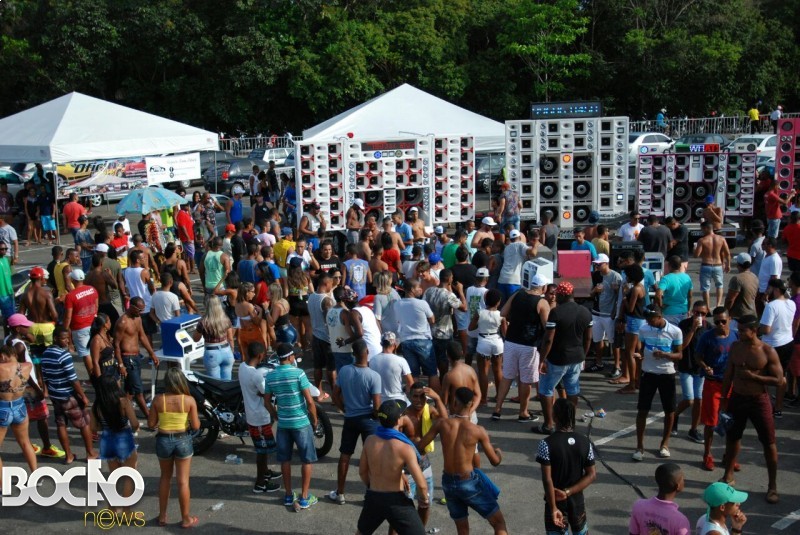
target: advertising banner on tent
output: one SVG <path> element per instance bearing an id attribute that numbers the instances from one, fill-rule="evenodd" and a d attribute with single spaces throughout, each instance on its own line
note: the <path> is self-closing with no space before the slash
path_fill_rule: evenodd
<path id="1" fill-rule="evenodd" d="M 149 157 L 145 158 L 147 178 L 149 184 L 159 184 L 167 182 L 186 181 L 196 180 L 201 177 L 200 170 L 200 156 L 198 152 L 185 154 L 168 156 L 162 157 Z"/>
<path id="2" fill-rule="evenodd" d="M 66 198 L 72 193 L 76 193 L 80 196 L 94 195 L 98 194 L 105 195 L 116 193 L 124 193 L 128 191 L 147 186 L 147 178 L 146 165 L 143 158 L 136 159 L 123 159 L 73 162 L 57 165 L 58 187 L 58 198 Z"/>

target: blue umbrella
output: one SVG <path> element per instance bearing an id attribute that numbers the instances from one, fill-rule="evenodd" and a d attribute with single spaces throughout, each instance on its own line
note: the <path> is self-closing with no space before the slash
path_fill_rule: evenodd
<path id="1" fill-rule="evenodd" d="M 147 187 L 140 189 L 134 190 L 121 200 L 115 209 L 118 214 L 130 213 L 145 214 L 155 211 L 165 210 L 186 202 L 185 198 L 174 192 L 161 187 Z"/>

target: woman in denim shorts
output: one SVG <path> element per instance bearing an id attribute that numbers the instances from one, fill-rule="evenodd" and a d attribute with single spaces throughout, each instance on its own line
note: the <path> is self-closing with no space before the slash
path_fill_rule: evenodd
<path id="1" fill-rule="evenodd" d="M 182 519 L 181 528 L 194 527 L 198 522 L 198 517 L 189 515 L 190 493 L 189 480 L 191 461 L 193 454 L 192 435 L 187 430 L 197 431 L 200 426 L 197 406 L 182 372 L 179 368 L 169 368 L 164 379 L 164 393 L 156 396 L 152 403 L 148 421 L 149 428 L 159 427 L 156 436 L 156 453 L 158 457 L 161 471 L 159 486 L 159 514 L 158 521 L 160 526 L 166 525 L 167 508 L 173 472 L 175 470 Z"/>
<path id="2" fill-rule="evenodd" d="M 622 377 L 618 380 L 618 384 L 623 384 L 626 377 L 629 383 L 617 392 L 625 394 L 631 394 L 636 392 L 638 387 L 640 363 L 635 360 L 633 355 L 638 345 L 638 331 L 645 322 L 644 309 L 645 300 L 644 273 L 642 267 L 636 264 L 625 267 L 626 283 L 623 289 L 623 295 L 622 310 L 625 314 L 625 360 L 626 366 Z"/>
<path id="3" fill-rule="evenodd" d="M 4 345 L 0 350 L 0 445 L 1 447 L 10 426 L 32 473 L 38 467 L 35 453 L 29 438 L 28 428 L 29 424 L 25 403 L 22 396 L 34 366 L 30 363 L 19 363 L 16 358 L 15 349 Z M 0 459 L 0 471 L 2 471 L 2 463 Z"/>
<path id="4" fill-rule="evenodd" d="M 103 375 L 95 380 L 96 394 L 96 399 L 92 409 L 93 416 L 91 424 L 92 431 L 100 434 L 100 456 L 102 460 L 107 461 L 111 473 L 123 466 L 135 469 L 138 461 L 137 448 L 134 438 L 134 434 L 139 428 L 139 423 L 131 402 L 121 388 L 118 379 L 112 375 Z M 133 493 L 133 481 L 129 478 L 125 478 L 122 496 L 127 497 Z"/>

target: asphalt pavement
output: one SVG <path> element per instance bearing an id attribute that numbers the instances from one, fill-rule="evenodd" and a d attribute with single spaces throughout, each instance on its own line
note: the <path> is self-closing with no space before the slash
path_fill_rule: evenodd
<path id="1" fill-rule="evenodd" d="M 339 439 L 343 419 L 328 402 L 323 407 L 330 413 L 336 438 L 331 453 L 314 466 L 311 490 L 321 501 L 310 509 L 296 514 L 282 505 L 282 492 L 260 495 L 252 494 L 255 456 L 251 443 L 229 438 L 218 441 L 206 454 L 193 458 L 191 479 L 192 513 L 201 519 L 196 531 L 204 533 L 335 534 L 354 533 L 365 490 L 359 479 L 357 461 L 351 466 L 346 492 L 347 504 L 337 506 L 323 497 L 335 487 Z M 577 411 L 579 432 L 590 432 L 597 456 L 597 480 L 585 492 L 588 519 L 591 533 L 612 534 L 626 533 L 631 505 L 641 495 L 649 497 L 655 494 L 654 470 L 662 462 L 657 453 L 663 419 L 656 399 L 647 425 L 644 462 L 633 462 L 636 396 L 618 395 L 602 373 L 583 373 L 581 380 L 583 397 Z M 800 533 L 800 462 L 798 445 L 799 409 L 785 407 L 783 418 L 776 421 L 779 456 L 778 488 L 781 502 L 771 506 L 764 501 L 767 479 L 761 447 L 750 425 L 743 438 L 737 489 L 752 493 L 742 508 L 748 516 L 745 533 Z M 493 469 L 484 457 L 485 471 L 501 489 L 499 502 L 511 533 L 543 533 L 543 495 L 540 470 L 535 460 L 539 436 L 530 432 L 530 426 L 516 422 L 516 406 L 507 402 L 501 422 L 490 421 L 491 409 L 481 408 L 479 416 L 494 444 L 503 450 L 503 464 Z M 29 504 L 20 508 L 3 507 L 0 511 L 4 533 L 32 533 L 45 523 L 49 532 L 84 533 L 88 529 L 113 529 L 113 521 L 94 524 L 88 511 L 97 512 L 103 507 L 74 507 L 61 503 L 45 508 Z M 686 439 L 688 417 L 682 417 L 680 434 L 670 440 L 671 461 L 682 465 L 687 484 L 676 500 L 692 525 L 706 511 L 701 499 L 703 488 L 723 476 L 720 467 L 711 473 L 701 470 L 702 446 Z M 139 470 L 145 481 L 144 497 L 132 510 L 142 512 L 147 528 L 174 530 L 180 520 L 174 486 L 169 511 L 169 527 L 157 528 L 159 470 L 151 432 L 139 431 Z M 457 533 L 444 505 L 433 503 L 428 528 L 439 528 L 440 535 Z M 49 246 L 22 247 L 20 268 L 49 262 Z M 6 466 L 26 466 L 10 432 L 0 450 L 0 454 Z M 435 476 L 434 503 L 442 496 L 439 483 L 442 464 L 440 451 L 431 455 Z M 488 523 L 473 512 L 470 516 L 472 533 L 492 533 Z M 78 432 L 70 428 L 70 439 L 74 452 L 84 460 L 85 454 Z M 77 477 L 71 488 L 76 496 L 86 496 L 86 479 Z M 40 459 L 40 466 L 50 466 L 63 473 L 66 468 L 59 460 Z M 719 463 L 724 449 L 722 440 L 716 436 L 712 454 Z M 224 458 L 233 452 L 245 460 L 241 465 L 224 464 Z M 606 416 L 579 421 L 586 412 L 603 408 Z M 52 494 L 55 485 L 49 480 L 39 490 L 44 497 Z M 689 270 L 697 286 L 698 262 L 691 261 Z M 104 206 L 94 210 L 112 220 L 114 215 Z M 294 485 L 299 487 L 299 463 L 294 467 Z M 149 390 L 149 370 L 143 372 L 145 387 Z M 34 443 L 40 443 L 36 429 L 30 429 Z M 76 368 L 85 380 L 84 367 L 79 362 Z M 51 440 L 57 440 L 51 415 Z M 272 461 L 269 466 L 276 471 L 280 468 Z M 531 410 L 539 410 L 538 403 L 532 403 Z M 311 366 L 310 357 L 301 366 Z"/>

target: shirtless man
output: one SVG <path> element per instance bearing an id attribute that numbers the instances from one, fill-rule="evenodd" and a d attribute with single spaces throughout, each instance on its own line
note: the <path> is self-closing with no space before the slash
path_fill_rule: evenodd
<path id="1" fill-rule="evenodd" d="M 383 229 L 376 237 L 375 244 L 382 243 L 382 238 L 383 234 L 388 233 L 392 238 L 392 248 L 395 248 L 401 252 L 406 248 L 401 235 L 395 231 L 395 227 L 391 217 L 388 216 L 383 219 Z"/>
<path id="2" fill-rule="evenodd" d="M 473 237 L 470 247 L 474 249 L 481 248 L 483 240 L 487 238 L 494 240 L 494 236 L 492 229 L 497 225 L 492 217 L 484 217 L 481 222 L 481 228 L 477 231 Z"/>
<path id="3" fill-rule="evenodd" d="M 702 214 L 703 220 L 712 224 L 714 232 L 722 228 L 723 220 L 723 209 L 715 204 L 713 196 L 709 195 L 705 200 L 707 205 Z"/>
<path id="4" fill-rule="evenodd" d="M 385 520 L 401 534 L 424 535 L 425 529 L 419 516 L 415 513 L 412 502 L 404 492 L 406 482 L 403 472 L 404 466 L 409 471 L 419 490 L 420 508 L 428 508 L 430 504 L 428 497 L 429 490 L 418 461 L 419 455 L 414 449 L 411 441 L 399 432 L 398 427 L 401 417 L 404 403 L 396 400 L 387 400 L 381 404 L 378 414 L 380 424 L 375 434 L 368 437 L 364 443 L 359 465 L 359 474 L 367 489 L 363 507 L 358 521 L 356 535 L 372 535 Z"/>
<path id="5" fill-rule="evenodd" d="M 365 223 L 364 202 L 361 198 L 357 198 L 353 201 L 353 205 L 348 210 L 346 214 L 346 221 L 347 239 L 349 244 L 356 244 L 359 240 L 359 234 Z"/>
<path id="6" fill-rule="evenodd" d="M 453 407 L 455 409 L 450 418 L 437 420 L 418 445 L 418 449 L 422 450 L 440 433 L 444 460 L 444 471 L 442 477 L 442 484 L 449 512 L 456 525 L 458 535 L 467 535 L 469 531 L 468 508 L 472 508 L 489 521 L 496 535 L 507 534 L 505 520 L 497 502 L 500 491 L 483 472 L 474 467 L 474 454 L 478 442 L 493 466 L 498 466 L 502 459 L 501 451 L 493 446 L 485 429 L 469 421 L 473 408 L 474 395 L 471 389 L 462 386 L 455 391 Z"/>
<path id="7" fill-rule="evenodd" d="M 149 249 L 143 243 L 143 237 L 139 234 L 134 234 L 132 240 L 134 244 L 133 248 L 129 251 L 129 258 L 131 253 L 136 250 L 142 251 L 140 262 L 140 267 L 142 267 L 149 271 L 151 264 L 151 253 Z"/>
<path id="8" fill-rule="evenodd" d="M 154 366 L 158 368 L 159 360 L 155 355 L 150 342 L 143 329 L 141 316 L 145 308 L 144 300 L 140 297 L 133 297 L 130 301 L 130 305 L 126 313 L 118 320 L 114 333 L 114 348 L 116 358 L 124 363 L 124 367 L 120 368 L 120 373 L 124 379 L 125 390 L 130 400 L 134 398 L 143 414 L 147 418 L 149 413 L 144 396 L 139 359 L 139 351 L 140 345 L 146 349 Z"/>
<path id="9" fill-rule="evenodd" d="M 112 330 L 116 322 L 119 318 L 119 314 L 111 301 L 111 290 L 118 288 L 117 282 L 110 269 L 102 265 L 103 259 L 100 254 L 95 254 L 92 258 L 92 269 L 87 273 L 84 283 L 95 288 L 99 296 L 99 306 L 98 311 L 107 314 L 111 320 Z"/>
<path id="10" fill-rule="evenodd" d="M 431 235 L 426 232 L 424 220 L 419 218 L 419 209 L 416 207 L 410 207 L 408 214 L 408 222 L 412 230 L 413 242 L 416 244 L 422 244 Z"/>
<path id="11" fill-rule="evenodd" d="M 765 500 L 772 505 L 779 501 L 776 479 L 778 455 L 775 439 L 775 430 L 770 397 L 766 390 L 768 386 L 782 386 L 786 381 L 776 350 L 758 339 L 758 317 L 751 315 L 740 317 L 738 327 L 739 341 L 732 344 L 722 385 L 722 392 L 729 392 L 732 384 L 731 398 L 721 400 L 721 411 L 729 413 L 733 421 L 726 434 L 725 473 L 721 481 L 733 485 L 736 462 L 741 446 L 741 439 L 748 419 L 752 422 L 763 448 L 768 474 L 768 490 Z"/>
<path id="12" fill-rule="evenodd" d="M 51 289 L 44 284 L 48 273 L 42 268 L 37 266 L 32 268 L 29 275 L 31 282 L 20 300 L 19 313 L 26 315 L 33 323 L 29 331 L 35 340 L 31 343 L 31 350 L 36 355 L 40 355 L 48 346 L 53 344 L 53 334 L 58 317 Z"/>
<path id="13" fill-rule="evenodd" d="M 455 391 L 459 388 L 465 387 L 471 389 L 474 395 L 473 406 L 475 409 L 482 403 L 481 392 L 477 375 L 474 369 L 465 363 L 461 345 L 458 342 L 452 341 L 446 346 L 446 351 L 450 364 L 450 369 L 444 376 L 442 384 L 443 400 L 445 406 L 451 411 L 454 409 L 453 404 L 455 397 Z M 476 413 L 474 411 L 470 416 L 473 423 L 477 423 Z"/>
<path id="14" fill-rule="evenodd" d="M 694 258 L 701 258 L 700 281 L 701 289 L 707 307 L 711 309 L 723 305 L 723 273 L 730 271 L 730 252 L 726 240 L 721 236 L 715 234 L 713 224 L 707 220 L 700 225 L 704 235 L 695 243 Z M 710 291 L 712 279 L 716 289 L 716 305 L 711 305 L 710 300 Z"/>
<path id="15" fill-rule="evenodd" d="M 415 443 L 419 442 L 424 434 L 432 427 L 433 422 L 447 416 L 447 410 L 440 396 L 433 390 L 427 387 L 422 383 L 415 383 L 411 386 L 410 393 L 411 404 L 399 421 L 399 430 Z M 428 454 L 434 452 L 434 446 L 433 442 L 425 447 L 419 460 L 419 465 L 427 484 L 426 500 L 419 499 L 418 510 L 423 526 L 427 525 L 430 512 L 428 505 L 433 499 L 433 492 L 434 488 L 432 467 Z M 417 494 L 414 479 L 409 479 L 409 494 L 412 499 L 416 496 L 421 498 L 422 494 Z M 429 396 L 435 403 L 435 408 L 428 405 L 427 400 Z"/>
<path id="16" fill-rule="evenodd" d="M 67 294 L 74 289 L 74 285 L 69 275 L 73 269 L 82 269 L 82 263 L 80 259 L 79 252 L 77 249 L 69 248 L 66 253 L 66 259 L 67 265 L 62 267 L 61 275 L 63 280 L 65 291 L 62 295 L 60 292 L 56 299 L 63 303 L 64 300 Z M 56 274 L 56 281 L 58 281 L 58 274 Z"/>

